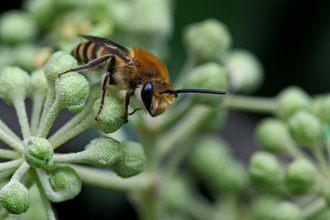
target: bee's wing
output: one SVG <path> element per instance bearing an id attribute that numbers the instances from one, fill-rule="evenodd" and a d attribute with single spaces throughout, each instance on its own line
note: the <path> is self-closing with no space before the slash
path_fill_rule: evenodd
<path id="1" fill-rule="evenodd" d="M 131 60 L 130 56 L 129 55 L 129 50 L 126 48 L 108 39 L 104 38 L 90 36 L 80 35 L 81 36 L 85 38 L 89 41 L 94 43 L 104 48 L 109 51 L 125 60 L 126 62 L 130 62 Z"/>

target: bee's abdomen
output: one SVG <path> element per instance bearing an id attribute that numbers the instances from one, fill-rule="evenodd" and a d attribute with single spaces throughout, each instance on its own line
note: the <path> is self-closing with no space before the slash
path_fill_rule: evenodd
<path id="1" fill-rule="evenodd" d="M 97 58 L 97 55 L 100 49 L 100 46 L 96 45 L 95 43 L 89 42 L 85 42 L 81 44 L 80 44 L 76 47 L 75 47 L 71 53 L 77 60 L 80 63 L 88 63 L 88 62 Z"/>

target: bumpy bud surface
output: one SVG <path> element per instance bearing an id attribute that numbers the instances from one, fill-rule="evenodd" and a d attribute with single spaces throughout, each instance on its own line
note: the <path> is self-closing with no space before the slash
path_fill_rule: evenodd
<path id="1" fill-rule="evenodd" d="M 301 158 L 297 158 L 287 166 L 285 173 L 285 183 L 287 187 L 292 193 L 301 194 L 310 192 L 316 180 L 316 178 L 317 172 L 315 167 L 311 162 L 306 159 Z"/>
<path id="2" fill-rule="evenodd" d="M 192 69 L 187 80 L 185 87 L 190 88 L 194 88 L 212 90 L 227 91 L 227 72 L 223 67 L 218 64 L 213 62 L 208 63 L 204 64 Z M 195 93 L 191 95 L 196 102 L 206 104 L 213 106 L 219 104 L 223 98 L 223 95 L 205 94 L 199 94 Z"/>
<path id="3" fill-rule="evenodd" d="M 277 184 L 278 184 L 279 180 L 280 171 L 281 171 L 279 162 L 275 156 L 269 153 L 265 152 L 256 152 L 252 157 L 249 162 L 248 172 L 251 180 L 255 186 L 256 186 L 262 189 L 270 189 Z"/>
<path id="4" fill-rule="evenodd" d="M 30 195 L 28 190 L 24 185 L 19 182 L 10 182 L 3 187 L 0 192 L 0 200 L 3 206 L 6 210 L 7 211 L 12 214 L 21 214 L 25 212 L 29 209 L 30 203 Z"/>
<path id="5" fill-rule="evenodd" d="M 263 75 L 263 70 L 262 65 L 256 56 L 249 52 L 250 51 L 239 49 L 231 51 L 228 57 L 225 64 L 229 71 L 231 88 L 236 92 L 251 93 L 255 91 L 259 88 L 263 81 L 264 76 Z"/>
<path id="6" fill-rule="evenodd" d="M 108 133 L 112 133 L 119 129 L 125 122 L 124 117 L 125 108 L 123 104 L 122 100 L 119 99 L 111 96 L 112 97 L 105 97 L 105 103 L 103 107 L 102 111 L 98 118 L 100 120 L 96 122 L 94 118 L 97 114 L 99 110 L 101 99 L 96 100 L 93 106 L 92 112 L 90 114 L 92 117 L 91 122 L 92 120 L 93 125 L 92 127 L 99 129 L 105 133 L 108 134 Z"/>
<path id="7" fill-rule="evenodd" d="M 62 51 L 57 51 L 51 56 L 47 62 L 44 67 L 44 71 L 48 82 L 53 86 L 55 82 L 58 78 L 58 74 L 73 68 L 77 67 L 77 62 L 75 58 L 67 53 Z"/>
<path id="8" fill-rule="evenodd" d="M 144 170 L 146 158 L 145 156 L 143 147 L 138 143 L 133 142 L 129 141 L 124 141 L 121 143 L 122 147 L 122 153 L 123 155 L 120 161 L 112 165 L 111 168 L 117 175 L 123 178 L 127 178 L 133 176 L 134 176 L 140 173 Z"/>
<path id="9" fill-rule="evenodd" d="M 261 121 L 258 125 L 256 129 L 256 137 L 259 142 L 264 149 L 268 151 L 275 152 L 283 152 L 285 151 L 292 145 L 293 141 L 290 135 L 289 129 L 288 128 L 286 124 L 280 120 L 273 118 L 266 118 Z"/>
<path id="10" fill-rule="evenodd" d="M 298 111 L 288 119 L 288 124 L 290 132 L 294 140 L 299 144 L 313 144 L 317 138 L 321 138 L 321 130 L 322 124 L 320 120 L 313 114 L 309 112 L 305 111 Z"/>
<path id="11" fill-rule="evenodd" d="M 221 54 L 231 46 L 232 39 L 226 25 L 221 22 L 214 19 L 209 19 L 199 23 L 193 24 L 187 27 L 184 34 L 184 40 L 187 46 L 188 52 L 190 52 L 200 60 L 203 61 L 214 60 L 218 60 Z"/>
<path id="12" fill-rule="evenodd" d="M 49 168 L 52 164 L 50 162 L 53 156 L 53 149 L 49 141 L 43 138 L 34 137 L 30 136 L 32 137 L 29 137 L 23 141 L 24 147 L 24 157 L 26 161 L 31 167 L 36 168 Z"/>
<path id="13" fill-rule="evenodd" d="M 69 167 L 59 167 L 54 170 L 54 171 L 49 179 L 49 184 L 50 182 L 51 187 L 59 196 L 56 197 L 51 200 L 54 202 L 60 202 L 68 200 L 73 198 L 79 194 L 80 193 L 82 184 L 80 179 L 75 170 Z"/>
<path id="14" fill-rule="evenodd" d="M 2 14 L 0 18 L 0 37 L 2 41 L 7 43 L 10 44 L 16 44 L 24 42 L 30 41 L 36 36 L 37 32 L 37 26 L 35 21 L 31 15 L 25 12 L 16 10 L 12 10 Z"/>
<path id="15" fill-rule="evenodd" d="M 121 145 L 118 141 L 106 136 L 98 138 L 97 138 L 91 141 L 91 143 L 86 146 L 86 152 L 88 156 L 88 162 L 92 164 L 99 167 L 106 168 L 115 163 L 119 161 L 122 157 Z"/>
<path id="16" fill-rule="evenodd" d="M 80 74 L 76 73 L 68 73 L 61 76 L 61 78 L 58 78 L 55 83 L 56 96 L 56 100 L 60 102 L 62 106 L 67 108 L 72 112 L 76 112 L 80 111 L 85 107 L 85 103 L 87 98 L 89 94 L 89 84 L 85 77 Z"/>
<path id="17" fill-rule="evenodd" d="M 308 94 L 303 90 L 301 88 L 294 86 L 292 86 L 285 89 L 281 92 L 280 93 L 277 98 L 278 100 L 277 115 L 281 118 L 285 119 L 294 114 L 297 110 L 310 109 L 310 98 Z"/>
<path id="18" fill-rule="evenodd" d="M 17 99 L 21 99 L 21 100 L 25 98 L 29 92 L 30 82 L 30 77 L 27 72 L 17 67 L 12 67 L 8 66 L 3 68 L 2 69 L 0 73 L 0 97 L 4 99 L 6 103 L 11 104 Z"/>
<path id="19" fill-rule="evenodd" d="M 270 215 L 268 219 L 271 220 L 301 220 L 303 219 L 302 215 L 301 210 L 298 206 L 292 203 L 288 202 L 281 202 L 272 210 Z"/>

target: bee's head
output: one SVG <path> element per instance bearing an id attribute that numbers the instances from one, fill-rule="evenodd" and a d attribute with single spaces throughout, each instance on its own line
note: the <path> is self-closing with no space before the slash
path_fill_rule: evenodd
<path id="1" fill-rule="evenodd" d="M 154 80 L 156 81 L 149 81 L 137 88 L 137 98 L 142 102 L 145 109 L 153 117 L 160 115 L 168 108 L 171 107 L 172 101 L 174 97 L 174 94 L 162 94 L 161 91 L 169 89 L 173 89 L 172 85 L 165 83 L 167 82 L 162 82 L 158 80 Z"/>

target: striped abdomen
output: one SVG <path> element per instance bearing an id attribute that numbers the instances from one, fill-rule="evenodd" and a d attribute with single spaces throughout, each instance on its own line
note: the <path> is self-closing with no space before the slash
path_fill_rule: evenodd
<path id="1" fill-rule="evenodd" d="M 109 52 L 105 51 L 106 50 L 102 47 L 96 44 L 89 41 L 78 45 L 71 53 L 77 60 L 80 63 L 88 63 L 88 62 L 97 58 Z"/>

